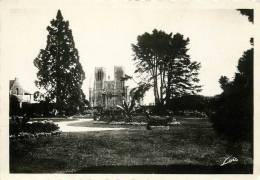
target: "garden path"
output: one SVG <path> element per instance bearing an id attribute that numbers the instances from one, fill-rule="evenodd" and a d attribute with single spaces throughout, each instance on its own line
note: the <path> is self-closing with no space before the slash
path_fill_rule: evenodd
<path id="1" fill-rule="evenodd" d="M 65 132 L 81 132 L 98 131 L 103 131 L 118 130 L 122 130 L 127 128 L 110 128 L 94 127 L 84 127 L 76 126 L 72 126 L 72 124 L 75 124 L 80 122 L 93 121 L 93 119 L 77 119 L 79 120 L 68 121 L 56 122 L 56 124 L 60 127 L 60 131 Z"/>

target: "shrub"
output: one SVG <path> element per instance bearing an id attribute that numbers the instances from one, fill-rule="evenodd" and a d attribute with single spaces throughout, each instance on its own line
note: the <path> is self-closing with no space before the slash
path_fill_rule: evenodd
<path id="1" fill-rule="evenodd" d="M 219 98 L 220 104 L 216 109 L 215 113 L 213 113 L 210 117 L 213 123 L 213 126 L 217 133 L 218 133 L 225 136 L 232 141 L 237 140 L 248 140 L 252 141 L 253 133 L 253 118 L 252 97 L 244 97 L 235 95 L 231 94 L 233 95 L 226 96 L 224 95 Z"/>
<path id="2" fill-rule="evenodd" d="M 135 101 L 132 101 L 128 103 L 125 101 L 123 101 L 122 106 L 118 105 L 117 106 L 122 112 L 124 115 L 127 121 L 130 122 L 132 121 L 134 110 L 135 112 Z"/>
<path id="3" fill-rule="evenodd" d="M 205 112 L 197 111 L 198 110 L 192 111 L 188 111 L 184 110 L 186 111 L 174 111 L 173 114 L 179 116 L 190 116 L 200 118 L 208 118 L 208 116 Z"/>
<path id="4" fill-rule="evenodd" d="M 180 97 L 174 97 L 167 105 L 168 108 L 177 111 L 193 111 L 206 112 L 213 108 L 211 106 L 211 105 L 214 100 L 214 97 L 210 97 L 198 95 L 184 95 Z"/>
<path id="5" fill-rule="evenodd" d="M 110 109 L 105 109 L 101 111 L 98 113 L 97 113 L 99 116 L 101 121 L 111 122 L 112 121 L 123 121 L 125 118 L 123 114 L 119 109 L 112 108 Z"/>
<path id="6" fill-rule="evenodd" d="M 29 117 L 25 115 L 26 116 L 21 117 L 23 116 L 12 116 L 9 120 L 9 132 L 10 134 L 14 134 L 16 135 L 20 132 L 22 132 L 25 125 L 29 120 Z"/>

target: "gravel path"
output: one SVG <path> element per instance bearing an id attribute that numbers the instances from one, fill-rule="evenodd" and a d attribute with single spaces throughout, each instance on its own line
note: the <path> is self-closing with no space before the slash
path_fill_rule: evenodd
<path id="1" fill-rule="evenodd" d="M 122 130 L 127 128 L 108 128 L 92 127 L 85 127 L 75 126 L 71 126 L 71 125 L 76 123 L 89 121 L 93 121 L 93 119 L 78 119 L 80 120 L 58 122 L 55 123 L 60 127 L 60 131 L 65 132 L 81 132 L 98 131 L 103 131 L 118 130 Z"/>

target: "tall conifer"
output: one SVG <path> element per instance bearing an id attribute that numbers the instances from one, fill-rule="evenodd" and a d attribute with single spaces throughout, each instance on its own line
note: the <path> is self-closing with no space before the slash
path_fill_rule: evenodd
<path id="1" fill-rule="evenodd" d="M 85 78 L 85 74 L 79 60 L 78 50 L 76 49 L 71 29 L 69 27 L 69 22 L 64 20 L 60 10 L 58 10 L 56 18 L 51 21 L 51 25 L 48 26 L 47 29 L 49 33 L 47 37 L 47 44 L 45 48 L 40 50 L 38 57 L 34 60 L 34 64 L 38 69 L 36 84 L 39 88 L 43 88 L 46 92 L 46 97 L 51 101 L 56 103 L 56 108 L 59 113 L 64 113 L 69 114 L 76 113 L 84 104 L 85 96 L 81 88 L 82 88 L 83 81 Z"/>

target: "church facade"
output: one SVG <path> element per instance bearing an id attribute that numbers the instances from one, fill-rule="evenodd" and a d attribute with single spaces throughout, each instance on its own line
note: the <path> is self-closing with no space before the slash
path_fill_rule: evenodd
<path id="1" fill-rule="evenodd" d="M 114 80 L 110 80 L 109 75 L 107 80 L 107 75 L 104 67 L 97 67 L 95 68 L 94 81 L 94 86 L 93 88 L 89 90 L 89 101 L 92 107 L 98 107 L 109 108 L 116 107 L 116 105 L 122 105 L 122 103 L 123 99 L 127 99 L 128 95 L 128 88 L 125 84 L 124 79 L 125 74 L 122 66 L 114 66 Z"/>

